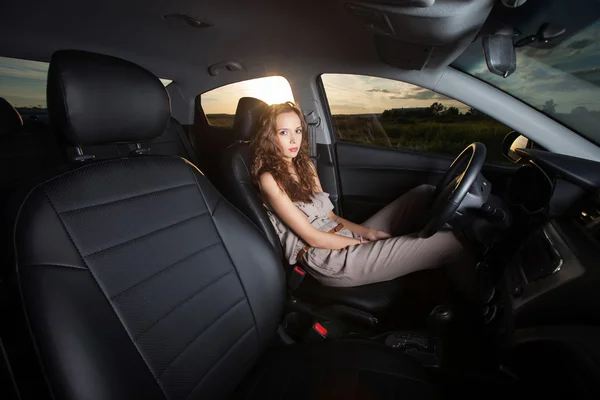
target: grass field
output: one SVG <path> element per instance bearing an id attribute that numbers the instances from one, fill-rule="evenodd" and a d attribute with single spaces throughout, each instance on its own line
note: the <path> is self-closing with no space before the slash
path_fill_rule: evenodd
<path id="1" fill-rule="evenodd" d="M 478 141 L 483 142 L 487 148 L 487 162 L 504 163 L 510 162 L 501 155 L 501 146 L 503 138 L 512 129 L 484 115 L 423 115 L 421 110 L 416 116 L 405 112 L 400 115 L 373 114 L 339 115 L 332 116 L 336 138 L 340 140 L 374 146 L 388 147 L 428 153 L 456 156 L 469 144 Z M 206 115 L 211 125 L 221 127 L 232 127 L 234 116 L 226 114 L 212 114 Z"/>
<path id="2" fill-rule="evenodd" d="M 213 126 L 225 128 L 229 128 L 233 127 L 234 115 L 228 114 L 207 114 L 206 116 L 208 120 L 210 125 Z"/>
<path id="3" fill-rule="evenodd" d="M 435 120 L 425 120 L 413 119 L 400 122 L 374 116 L 338 115 L 333 117 L 333 122 L 336 132 L 336 137 L 341 140 L 370 145 L 403 149 L 414 151 L 456 156 L 469 144 L 478 141 L 484 143 L 487 148 L 487 161 L 501 163 L 510 162 L 501 155 L 501 145 L 504 137 L 512 129 L 491 119 L 458 117 L 453 120 L 447 118 Z"/>

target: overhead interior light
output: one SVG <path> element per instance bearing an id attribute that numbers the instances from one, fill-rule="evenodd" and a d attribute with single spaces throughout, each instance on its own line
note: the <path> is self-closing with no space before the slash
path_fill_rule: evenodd
<path id="1" fill-rule="evenodd" d="M 199 19 L 182 13 L 175 13 L 171 14 L 164 15 L 164 19 L 168 21 L 182 22 L 193 28 L 200 29 L 208 28 L 214 26 L 214 24 Z"/>

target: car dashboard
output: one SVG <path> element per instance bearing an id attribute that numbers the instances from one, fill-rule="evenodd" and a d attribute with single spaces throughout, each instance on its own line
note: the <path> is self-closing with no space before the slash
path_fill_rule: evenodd
<path id="1" fill-rule="evenodd" d="M 600 187 L 600 163 L 532 149 L 519 149 L 522 165 L 514 175 L 503 197 L 512 217 L 512 226 L 503 239 L 488 248 L 482 262 L 483 269 L 489 272 L 488 279 L 496 295 L 488 305 L 487 314 L 501 332 L 512 332 L 516 329 L 544 325 L 597 325 L 600 321 L 600 296 L 596 295 L 600 287 Z"/>

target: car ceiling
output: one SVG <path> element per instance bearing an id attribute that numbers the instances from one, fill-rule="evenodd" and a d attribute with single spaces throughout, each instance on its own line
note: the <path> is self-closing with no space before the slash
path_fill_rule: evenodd
<path id="1" fill-rule="evenodd" d="M 307 0 L 301 1 L 262 0 L 246 1 L 224 0 L 215 1 L 165 0 L 46 1 L 36 0 L 32 1 L 4 0 L 0 17 L 0 55 L 48 62 L 53 51 L 70 48 L 88 50 L 121 57 L 139 63 L 158 75 L 199 90 L 206 90 L 229 82 L 253 77 L 282 73 L 300 64 L 318 74 L 326 70 L 330 72 L 358 65 L 383 64 L 376 50 L 373 33 L 364 28 L 359 20 L 349 12 L 344 0 Z M 493 4 L 493 0 L 438 0 L 433 7 L 423 8 L 396 6 L 410 0 L 387 0 L 397 5 L 368 5 L 393 12 L 398 19 L 396 29 L 404 29 L 397 38 L 397 53 L 409 58 L 423 49 L 419 45 L 444 45 L 442 56 L 432 69 L 445 67 L 469 44 L 486 18 Z M 245 75 L 241 78 L 233 73 L 212 77 L 207 72 L 208 66 L 225 61 L 240 61 L 245 68 Z M 215 25 L 205 29 L 193 28 L 185 24 L 165 20 L 163 15 L 181 12 Z M 445 18 L 463 15 L 462 19 L 452 19 L 454 25 L 450 27 L 439 23 Z M 412 35 L 412 31 L 421 31 L 427 34 Z"/>

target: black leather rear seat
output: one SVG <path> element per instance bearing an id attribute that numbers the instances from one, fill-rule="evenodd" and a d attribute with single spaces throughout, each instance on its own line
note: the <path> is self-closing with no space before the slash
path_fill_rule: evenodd
<path id="1" fill-rule="evenodd" d="M 10 194 L 25 180 L 34 176 L 47 169 L 54 169 L 65 163 L 66 159 L 56 141 L 54 135 L 50 134 L 47 124 L 35 121 L 29 121 L 24 125 L 21 117 L 17 110 L 5 99 L 0 98 L 0 203 L 4 202 Z"/>

